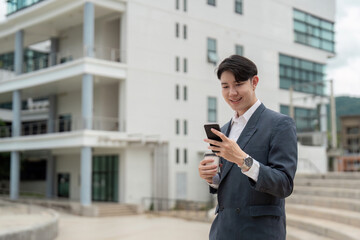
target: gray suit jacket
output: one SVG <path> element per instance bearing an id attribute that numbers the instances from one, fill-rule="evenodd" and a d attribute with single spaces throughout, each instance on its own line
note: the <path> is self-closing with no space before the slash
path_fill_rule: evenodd
<path id="1" fill-rule="evenodd" d="M 292 193 L 293 187 L 293 181 L 296 170 L 297 162 L 297 143 L 296 130 L 294 122 L 291 118 L 268 109 L 262 103 L 250 118 L 246 126 L 236 143 L 248 154 L 260 163 L 260 169 L 257 183 L 243 174 L 237 165 L 222 159 L 224 165 L 222 169 L 220 183 L 218 189 L 210 188 L 210 193 L 217 193 L 218 199 L 218 205 L 216 211 L 217 215 L 212 225 L 209 238 L 213 240 L 285 240 L 286 236 L 285 202 L 284 198 L 288 197 Z M 231 128 L 231 121 L 222 127 L 222 132 L 228 136 Z"/>

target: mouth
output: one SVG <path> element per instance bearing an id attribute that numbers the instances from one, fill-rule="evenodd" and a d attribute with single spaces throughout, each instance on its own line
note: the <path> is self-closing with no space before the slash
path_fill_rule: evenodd
<path id="1" fill-rule="evenodd" d="M 241 97 L 237 99 L 229 99 L 229 100 L 232 104 L 236 104 L 240 102 L 242 99 L 242 97 Z"/>

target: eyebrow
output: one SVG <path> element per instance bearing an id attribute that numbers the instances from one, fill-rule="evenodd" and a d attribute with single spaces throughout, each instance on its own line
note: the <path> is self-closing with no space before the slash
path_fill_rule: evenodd
<path id="1" fill-rule="evenodd" d="M 221 85 L 228 85 L 228 83 L 221 83 Z"/>

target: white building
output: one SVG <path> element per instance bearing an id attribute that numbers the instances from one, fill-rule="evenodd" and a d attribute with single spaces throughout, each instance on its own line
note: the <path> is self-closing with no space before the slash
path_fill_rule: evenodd
<path id="1" fill-rule="evenodd" d="M 206 183 L 199 178 L 197 167 L 208 145 L 202 141 L 204 136 L 203 123 L 216 121 L 224 125 L 233 114 L 222 98 L 219 83 L 214 72 L 215 66 L 223 59 L 235 53 L 248 57 L 257 64 L 260 78 L 257 95 L 268 108 L 289 113 L 289 86 L 294 86 L 293 103 L 299 131 L 315 131 L 313 114 L 322 98 L 294 101 L 321 93 L 322 89 L 308 84 L 325 80 L 324 67 L 328 58 L 334 56 L 334 34 L 335 0 L 231 0 L 227 1 L 205 0 L 88 0 L 42 0 L 30 5 L 23 1 L 9 1 L 8 15 L 0 27 L 0 117 L 7 126 L 1 127 L 0 152 L 11 152 L 11 168 L 10 197 L 17 200 L 20 191 L 38 192 L 51 197 L 62 197 L 81 202 L 84 206 L 91 205 L 92 201 L 109 201 L 138 204 L 145 197 L 206 201 L 210 199 Z M 40 173 L 19 177 L 21 158 L 29 171 L 35 169 Z"/>

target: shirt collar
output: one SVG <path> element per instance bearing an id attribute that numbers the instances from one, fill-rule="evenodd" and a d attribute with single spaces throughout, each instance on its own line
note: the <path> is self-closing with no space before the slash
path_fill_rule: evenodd
<path id="1" fill-rule="evenodd" d="M 250 118 L 256 110 L 261 104 L 261 101 L 258 99 L 243 115 L 239 116 L 238 116 L 236 111 L 232 119 L 232 123 L 233 122 L 239 123 L 240 119 L 244 119 L 246 123 L 247 123 Z"/>

